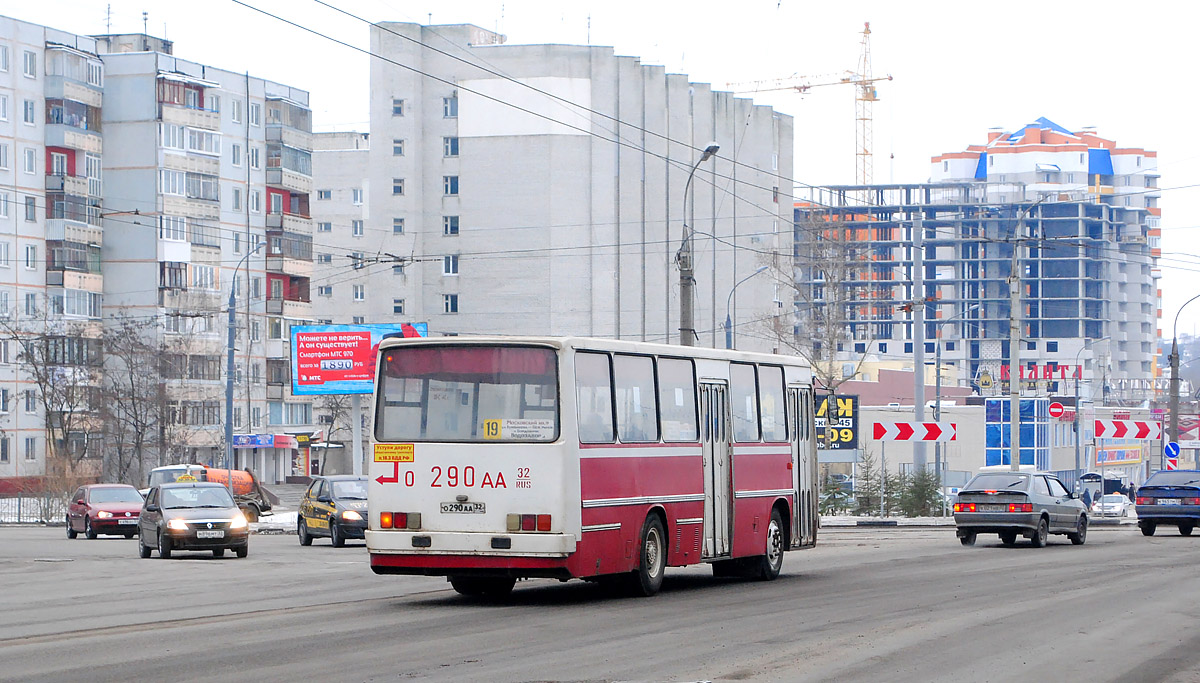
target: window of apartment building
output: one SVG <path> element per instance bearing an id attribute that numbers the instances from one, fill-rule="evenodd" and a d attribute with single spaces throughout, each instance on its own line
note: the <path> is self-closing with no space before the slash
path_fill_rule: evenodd
<path id="1" fill-rule="evenodd" d="M 24 196 L 24 220 L 28 222 L 36 222 L 36 198 L 32 196 Z"/>
<path id="2" fill-rule="evenodd" d="M 459 177 L 455 175 L 453 176 L 444 176 L 443 179 L 444 195 L 449 196 L 457 196 L 459 193 Z"/>
<path id="3" fill-rule="evenodd" d="M 168 123 L 159 123 L 160 146 L 167 149 L 185 150 L 184 134 L 185 128 L 180 125 Z"/>
<path id="4" fill-rule="evenodd" d="M 0 463 L 8 463 L 10 460 L 10 442 L 9 437 L 5 436 L 6 437 L 0 437 Z"/>
<path id="5" fill-rule="evenodd" d="M 404 116 L 404 99 L 392 98 L 392 116 Z"/>
<path id="6" fill-rule="evenodd" d="M 33 414 L 37 412 L 37 394 L 33 389 L 23 391 L 24 405 L 24 411 L 29 414 Z"/>
<path id="7" fill-rule="evenodd" d="M 443 147 L 444 157 L 457 157 L 459 154 L 459 137 L 443 137 Z"/>
<path id="8" fill-rule="evenodd" d="M 352 262 L 352 266 L 355 270 L 364 268 L 366 264 L 364 254 L 361 252 L 351 252 L 350 257 Z"/>
<path id="9" fill-rule="evenodd" d="M 261 213 L 261 191 L 257 190 L 251 190 L 249 193 L 249 207 L 252 213 Z"/>
<path id="10" fill-rule="evenodd" d="M 443 118 L 456 118 L 458 115 L 458 99 L 456 94 L 442 99 L 443 107 Z"/>
<path id="11" fill-rule="evenodd" d="M 23 169 L 24 173 L 32 175 L 37 174 L 36 161 L 36 151 L 32 148 L 25 148 L 23 151 Z"/>
<path id="12" fill-rule="evenodd" d="M 37 297 L 36 293 L 26 293 L 24 301 L 25 301 L 24 310 L 25 315 L 33 316 L 37 314 Z"/>
<path id="13" fill-rule="evenodd" d="M 262 426 L 261 407 L 251 407 L 251 427 L 254 428 Z"/>
<path id="14" fill-rule="evenodd" d="M 242 191 L 240 187 L 233 187 L 231 193 L 232 211 L 241 211 L 242 207 Z"/>
<path id="15" fill-rule="evenodd" d="M 0 45 L 0 72 L 8 72 L 10 67 L 9 64 L 9 49 L 7 45 Z"/>
<path id="16" fill-rule="evenodd" d="M 213 94 L 209 94 L 206 98 L 206 102 L 209 111 L 219 113 L 220 111 L 220 96 Z"/>
<path id="17" fill-rule="evenodd" d="M 243 409 L 240 407 L 234 407 L 233 412 L 233 426 L 236 428 L 242 428 L 243 424 Z"/>
<path id="18" fill-rule="evenodd" d="M 317 222 L 317 232 L 331 232 L 332 228 L 332 222 Z"/>
<path id="19" fill-rule="evenodd" d="M 358 237 L 364 236 L 364 220 L 351 220 L 352 226 L 352 235 Z"/>
<path id="20" fill-rule="evenodd" d="M 328 253 L 322 253 L 318 255 L 317 263 L 324 264 L 332 264 L 332 254 Z"/>
<path id="21" fill-rule="evenodd" d="M 393 156 L 404 156 L 404 139 L 393 139 L 392 144 L 392 152 Z"/>
<path id="22" fill-rule="evenodd" d="M 51 155 L 51 175 L 56 176 L 64 176 L 68 175 L 68 162 L 67 155 L 62 153 L 52 152 Z"/>
<path id="23" fill-rule="evenodd" d="M 261 105 L 258 103 L 250 103 L 248 108 L 249 116 L 249 124 L 253 126 L 259 126 L 261 123 Z"/>
<path id="24" fill-rule="evenodd" d="M 240 144 L 231 144 L 231 161 L 232 165 L 240 167 L 242 164 L 242 148 Z"/>
<path id="25" fill-rule="evenodd" d="M 321 201 L 330 200 L 332 195 L 332 191 L 328 189 L 318 189 L 316 192 L 316 196 L 317 200 Z"/>
<path id="26" fill-rule="evenodd" d="M 23 51 L 23 75 L 28 78 L 36 78 L 37 72 L 37 57 L 35 52 L 27 50 Z"/>
<path id="27" fill-rule="evenodd" d="M 323 285 L 318 287 L 318 296 L 327 297 L 332 297 L 333 293 L 333 287 L 330 285 Z"/>
<path id="28" fill-rule="evenodd" d="M 251 145 L 247 150 L 247 155 L 251 168 L 256 169 L 260 169 L 260 148 Z"/>
<path id="29" fill-rule="evenodd" d="M 270 299 L 278 300 L 283 298 L 283 282 L 278 279 L 270 280 L 269 289 L 270 287 Z"/>
<path id="30" fill-rule="evenodd" d="M 405 218 L 393 217 L 393 234 L 403 234 L 405 230 Z"/>
<path id="31" fill-rule="evenodd" d="M 159 189 L 161 194 L 168 195 L 186 196 L 186 173 L 182 171 L 178 171 L 163 169 L 159 169 Z"/>
<path id="32" fill-rule="evenodd" d="M 24 252 L 24 265 L 27 270 L 37 270 L 37 245 L 26 245 Z"/>
<path id="33" fill-rule="evenodd" d="M 365 324 L 365 316 L 353 316 L 352 321 L 353 324 Z"/>
<path id="34" fill-rule="evenodd" d="M 364 193 L 363 189 L 359 188 L 352 188 L 352 203 L 355 205 L 360 205 L 363 203 Z"/>
<path id="35" fill-rule="evenodd" d="M 8 95 L 0 94 L 0 121 L 9 121 L 9 99 Z"/>
<path id="36" fill-rule="evenodd" d="M 192 286 L 199 289 L 203 289 L 212 290 L 216 289 L 215 269 L 212 265 L 191 264 L 192 278 Z"/>
<path id="37" fill-rule="evenodd" d="M 164 239 L 180 241 L 187 241 L 188 237 L 187 232 L 187 218 L 180 216 L 162 216 L 160 219 L 160 237 Z"/>
<path id="38" fill-rule="evenodd" d="M 10 218 L 10 210 L 9 206 L 10 202 L 10 195 L 6 192 L 0 192 L 0 218 Z"/>
<path id="39" fill-rule="evenodd" d="M 393 313 L 399 315 L 403 315 L 405 312 L 405 300 L 402 298 L 393 299 Z"/>
<path id="40" fill-rule="evenodd" d="M 7 268 L 11 266 L 10 253 L 11 243 L 7 242 L 0 242 L 0 267 Z"/>
<path id="41" fill-rule="evenodd" d="M 231 121 L 235 123 L 242 123 L 242 111 L 243 101 L 235 99 L 230 101 L 230 109 L 229 107 Z"/>
<path id="42" fill-rule="evenodd" d="M 272 193 L 269 196 L 270 204 L 269 213 L 271 214 L 278 215 L 283 213 L 282 208 L 282 202 L 283 198 L 282 194 Z"/>
<path id="43" fill-rule="evenodd" d="M 326 325 L 333 324 L 333 323 L 332 319 L 317 319 L 317 324 Z"/>
<path id="44" fill-rule="evenodd" d="M 353 299 L 356 301 L 365 301 L 365 285 L 359 284 L 355 284 L 352 289 L 353 295 Z"/>
<path id="45" fill-rule="evenodd" d="M 25 99 L 23 102 L 23 122 L 27 125 L 36 125 L 36 105 L 33 100 Z"/>
<path id="46" fill-rule="evenodd" d="M 772 198 L 774 203 L 779 203 L 779 190 L 778 186 L 772 186 Z"/>
<path id="47" fill-rule="evenodd" d="M 458 313 L 458 294 L 444 294 L 443 297 L 444 313 Z"/>
<path id="48" fill-rule="evenodd" d="M 443 275 L 457 275 L 459 272 L 459 255 L 447 255 L 443 257 Z"/>
<path id="49" fill-rule="evenodd" d="M 103 194 L 102 169 L 101 156 L 89 153 L 85 155 L 85 170 L 88 180 L 88 192 L 91 197 L 99 197 Z"/>
<path id="50" fill-rule="evenodd" d="M 402 264 L 393 265 L 392 270 L 394 276 L 405 276 L 405 266 Z"/>
<path id="51" fill-rule="evenodd" d="M 392 183 L 392 195 L 404 195 L 404 179 L 400 178 L 393 178 Z"/>
<path id="52" fill-rule="evenodd" d="M 0 143 L 0 169 L 9 169 L 9 145 L 6 143 Z"/>
<path id="53" fill-rule="evenodd" d="M 37 457 L 37 437 L 25 437 L 24 442 L 24 457 L 26 461 L 36 461 Z"/>
<path id="54" fill-rule="evenodd" d="M 6 339 L 5 341 L 0 342 L 0 363 L 7 364 L 11 363 L 9 351 L 9 343 Z M 3 293 L 7 295 L 7 292 Z"/>

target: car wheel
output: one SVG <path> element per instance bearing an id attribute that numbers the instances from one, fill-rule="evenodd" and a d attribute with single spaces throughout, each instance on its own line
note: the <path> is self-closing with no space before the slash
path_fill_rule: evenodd
<path id="1" fill-rule="evenodd" d="M 150 547 L 146 546 L 143 539 L 140 533 L 138 535 L 139 557 L 143 559 L 150 558 L 152 550 Z"/>
<path id="2" fill-rule="evenodd" d="M 450 576 L 449 580 L 454 590 L 464 596 L 477 597 L 502 598 L 511 592 L 515 584 L 515 578 L 505 577 L 480 577 Z"/>
<path id="3" fill-rule="evenodd" d="M 168 559 L 171 557 L 172 549 L 170 538 L 164 533 L 160 531 L 158 535 L 158 550 L 160 559 Z"/>
<path id="4" fill-rule="evenodd" d="M 1039 521 L 1038 525 L 1031 538 L 1031 544 L 1036 548 L 1044 547 L 1047 543 L 1049 531 L 1048 530 L 1048 520 L 1043 516 Z"/>
<path id="5" fill-rule="evenodd" d="M 214 558 L 220 558 L 224 556 L 225 552 L 225 548 L 217 548 L 212 550 L 212 555 L 213 553 Z"/>
<path id="6" fill-rule="evenodd" d="M 1077 524 L 1077 530 L 1073 533 L 1069 533 L 1068 537 L 1074 545 L 1080 545 L 1084 544 L 1086 540 L 1088 523 L 1086 516 L 1080 515 Z"/>
<path id="7" fill-rule="evenodd" d="M 960 543 L 964 546 L 972 546 L 975 544 L 977 535 L 973 532 L 969 532 L 963 534 L 959 536 Z"/>
<path id="8" fill-rule="evenodd" d="M 998 535 L 1003 545 L 1007 547 L 1013 547 L 1016 543 L 1017 536 L 1016 532 L 1005 532 Z"/>
<path id="9" fill-rule="evenodd" d="M 66 533 L 68 539 L 75 539 L 78 535 L 78 531 L 74 530 L 71 524 L 69 517 L 66 517 Z"/>
<path id="10" fill-rule="evenodd" d="M 84 532 L 86 537 L 90 540 L 94 540 L 97 538 L 97 534 L 92 525 L 89 517 L 85 517 L 85 527 Z"/>
<path id="11" fill-rule="evenodd" d="M 345 547 L 345 538 L 339 530 L 339 526 L 331 520 L 330 523 L 330 534 L 331 542 L 334 547 Z"/>
<path id="12" fill-rule="evenodd" d="M 778 509 L 773 509 L 767 531 L 765 554 L 757 558 L 755 576 L 766 581 L 771 581 L 778 577 L 781 570 L 785 547 L 785 543 L 782 519 Z"/>
<path id="13" fill-rule="evenodd" d="M 1145 522 L 1140 525 L 1141 531 L 1144 536 L 1153 536 L 1156 530 L 1156 524 L 1153 522 Z"/>
<path id="14" fill-rule="evenodd" d="M 627 579 L 629 591 L 636 596 L 648 597 L 657 593 L 661 587 L 666 564 L 666 555 L 665 532 L 660 518 L 655 514 L 650 514 L 644 523 L 641 533 L 640 551 L 638 567 Z"/>
<path id="15" fill-rule="evenodd" d="M 1184 536 L 1190 536 L 1192 533 L 1194 528 L 1194 524 L 1182 524 L 1178 526 L 1179 530 L 1179 533 Z"/>
<path id="16" fill-rule="evenodd" d="M 235 549 L 235 556 L 239 558 L 244 558 L 248 556 L 248 543 Z"/>
<path id="17" fill-rule="evenodd" d="M 307 525 L 303 518 L 301 518 L 298 524 L 298 535 L 299 541 L 302 546 L 311 546 L 313 540 L 308 530 Z"/>

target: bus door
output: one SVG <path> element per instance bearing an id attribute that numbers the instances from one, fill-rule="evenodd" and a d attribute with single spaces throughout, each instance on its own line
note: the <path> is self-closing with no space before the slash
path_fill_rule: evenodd
<path id="1" fill-rule="evenodd" d="M 730 548 L 733 497 L 731 451 L 729 432 L 729 409 L 726 384 L 722 383 L 702 383 L 700 385 L 700 407 L 702 423 L 702 443 L 704 470 L 705 504 L 704 511 L 704 558 L 730 556 Z"/>
<path id="2" fill-rule="evenodd" d="M 795 491 L 792 518 L 792 547 L 800 547 L 814 544 L 818 520 L 817 515 L 816 465 L 813 440 L 814 434 L 812 394 L 810 389 L 788 387 L 788 399 L 789 431 L 793 456 L 793 486 Z"/>

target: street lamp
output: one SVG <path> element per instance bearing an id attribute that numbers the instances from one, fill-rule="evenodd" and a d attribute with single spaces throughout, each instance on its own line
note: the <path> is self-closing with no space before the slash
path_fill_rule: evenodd
<path id="1" fill-rule="evenodd" d="M 716 154 L 720 146 L 714 141 L 707 145 L 700 158 L 692 168 L 685 184 L 683 199 L 683 233 L 681 246 L 676 256 L 680 271 L 680 344 L 686 346 L 693 346 L 697 337 L 694 328 L 694 311 L 693 306 L 695 281 L 692 244 L 693 238 L 687 222 L 688 191 L 699 165 Z"/>
<path id="2" fill-rule="evenodd" d="M 940 409 L 940 399 L 942 383 L 941 353 L 942 347 L 939 333 L 935 338 L 936 344 L 935 363 L 936 371 L 934 417 L 935 422 L 940 421 L 941 414 Z M 938 474 L 939 488 L 942 488 L 942 444 L 938 441 L 935 445 L 935 468 Z M 974 304 L 958 314 L 937 322 L 937 330 L 940 331 L 941 326 L 948 322 L 964 317 L 972 311 L 980 308 L 981 304 Z M 946 502 L 943 494 L 942 498 L 943 514 L 945 509 Z"/>
<path id="3" fill-rule="evenodd" d="M 738 286 L 766 270 L 769 266 L 763 265 L 751 274 L 743 278 L 732 287 L 727 298 L 727 313 L 725 321 L 725 349 L 733 349 L 732 323 L 730 313 L 731 300 L 735 290 Z"/>
<path id="4" fill-rule="evenodd" d="M 1080 429 L 1080 401 L 1079 386 L 1082 369 L 1079 365 L 1080 354 L 1086 349 L 1086 342 L 1076 354 L 1074 363 L 1078 371 L 1075 378 L 1074 415 L 1073 428 L 1075 435 L 1075 466 L 1074 470 L 1075 480 L 1075 489 L 1079 490 L 1079 480 L 1081 465 L 1081 445 L 1082 439 Z M 1092 345 L 1111 339 L 1111 335 L 1092 340 Z"/>
<path id="5" fill-rule="evenodd" d="M 246 252 L 235 267 L 228 302 L 227 337 L 227 366 L 225 396 L 225 462 L 228 475 L 228 488 L 231 498 L 233 495 L 233 418 L 234 351 L 236 294 L 236 287 L 237 273 L 250 256 L 266 245 L 266 242 L 261 242 Z"/>
<path id="6" fill-rule="evenodd" d="M 1184 307 L 1199 298 L 1200 293 L 1187 301 L 1177 310 L 1172 329 L 1172 346 L 1169 358 L 1171 370 L 1170 391 L 1170 428 L 1168 441 L 1178 440 L 1178 422 L 1180 381 L 1179 372 L 1179 356 L 1177 342 L 1177 328 L 1179 315 Z"/>

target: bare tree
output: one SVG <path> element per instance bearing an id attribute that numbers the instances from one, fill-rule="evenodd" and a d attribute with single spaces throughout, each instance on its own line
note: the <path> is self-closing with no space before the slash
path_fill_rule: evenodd
<path id="1" fill-rule="evenodd" d="M 111 322 L 105 334 L 106 371 L 102 389 L 104 426 L 107 438 L 105 473 L 110 480 L 138 484 L 145 481 L 148 465 L 155 466 L 161 458 L 167 432 L 167 396 L 163 379 L 165 364 L 169 356 L 157 338 L 155 325 L 122 316 Z"/>

